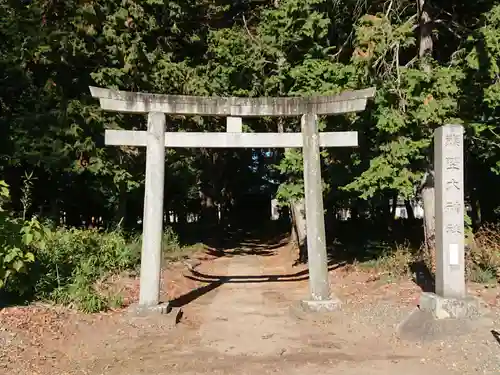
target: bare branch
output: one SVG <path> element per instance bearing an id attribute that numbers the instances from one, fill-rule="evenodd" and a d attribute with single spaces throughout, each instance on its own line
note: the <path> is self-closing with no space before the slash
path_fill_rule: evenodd
<path id="1" fill-rule="evenodd" d="M 474 136 L 472 139 L 485 143 L 488 145 L 490 145 L 494 146 L 498 148 L 500 148 L 500 144 L 496 142 L 489 140 Z"/>
<path id="2" fill-rule="evenodd" d="M 388 8 L 386 12 L 386 16 L 387 18 L 389 17 L 389 13 L 391 12 L 393 4 L 393 0 L 390 0 Z"/>
<path id="3" fill-rule="evenodd" d="M 346 40 L 339 49 L 336 53 L 330 56 L 330 59 L 334 60 L 335 59 L 340 55 L 346 46 L 347 46 L 354 34 L 354 30 L 352 30 L 346 39 Z"/>
<path id="4" fill-rule="evenodd" d="M 251 33 L 247 25 L 247 23 L 246 18 L 244 14 L 242 14 L 242 18 L 245 30 L 246 30 L 250 38 L 254 41 L 255 41 L 255 39 Z"/>

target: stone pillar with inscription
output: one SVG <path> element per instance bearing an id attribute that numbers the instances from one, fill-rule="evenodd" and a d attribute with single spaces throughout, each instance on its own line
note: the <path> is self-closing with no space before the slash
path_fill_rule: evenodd
<path id="1" fill-rule="evenodd" d="M 463 127 L 459 125 L 447 125 L 436 129 L 434 151 L 435 166 L 436 244 L 436 295 L 447 298 L 462 298 L 466 297 L 465 274 L 464 239 L 464 176 L 463 143 Z"/>
<path id="2" fill-rule="evenodd" d="M 471 317 L 478 314 L 479 308 L 479 301 L 473 298 L 467 297 L 465 277 L 464 232 L 464 160 L 463 127 L 459 125 L 445 125 L 435 130 L 434 141 L 435 189 L 436 254 L 436 266 L 435 293 L 423 293 L 420 300 L 420 309 L 430 311 L 439 319 L 446 318 L 460 318 Z"/>

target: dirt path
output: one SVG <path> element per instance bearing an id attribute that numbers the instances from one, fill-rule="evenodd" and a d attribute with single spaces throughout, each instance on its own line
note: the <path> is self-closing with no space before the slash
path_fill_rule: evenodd
<path id="1" fill-rule="evenodd" d="M 30 373 L 107 375 L 166 374 L 266 374 L 379 375 L 409 375 L 498 374 L 500 367 L 500 347 L 486 327 L 470 334 L 426 344 L 401 341 L 394 334 L 398 325 L 414 308 L 413 302 L 419 291 L 413 286 L 367 283 L 352 273 L 332 272 L 332 283 L 342 299 L 347 302 L 339 312 L 326 315 L 305 314 L 292 306 L 307 294 L 307 281 L 303 269 L 294 269 L 288 266 L 292 263 L 289 249 L 284 247 L 271 256 L 242 255 L 238 256 L 226 256 L 201 264 L 193 274 L 184 269 L 184 275 L 197 280 L 198 289 L 200 296 L 184 306 L 185 318 L 175 329 L 165 324 L 161 317 L 134 318 L 124 313 L 103 316 L 74 324 L 64 341 L 46 342 L 41 352 L 46 359 L 43 366 L 39 366 L 37 372 L 30 368 Z M 28 373 L 22 366 L 7 366 L 5 374 Z"/>
<path id="2" fill-rule="evenodd" d="M 252 283 L 248 276 L 251 275 L 255 276 L 264 274 L 257 257 L 251 256 L 233 258 L 228 268 L 227 274 L 235 278 L 222 287 L 204 315 L 204 322 L 200 329 L 201 345 L 222 354 L 231 355 L 258 356 L 262 355 L 275 356 L 282 355 L 285 351 L 298 346 L 300 339 L 300 333 L 293 329 L 295 325 L 283 318 L 282 310 L 270 306 L 266 298 L 266 290 L 260 281 Z M 244 283 L 245 279 L 251 283 Z"/>

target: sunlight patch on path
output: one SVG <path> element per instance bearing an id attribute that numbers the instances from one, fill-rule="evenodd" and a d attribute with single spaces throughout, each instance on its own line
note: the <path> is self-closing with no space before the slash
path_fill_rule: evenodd
<path id="1" fill-rule="evenodd" d="M 224 354 L 241 355 L 280 355 L 293 348 L 301 348 L 300 333 L 294 322 L 287 319 L 287 310 L 267 303 L 264 296 L 266 282 L 244 283 L 234 283 L 228 282 L 221 287 L 209 308 L 200 331 L 203 345 Z M 233 257 L 227 271 L 227 276 L 238 276 L 261 275 L 262 271 L 258 258 L 253 256 Z"/>

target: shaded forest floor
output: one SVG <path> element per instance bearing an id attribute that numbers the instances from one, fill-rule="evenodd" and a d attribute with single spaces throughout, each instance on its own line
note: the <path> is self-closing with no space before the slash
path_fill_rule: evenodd
<path id="1" fill-rule="evenodd" d="M 248 242 L 236 248 L 223 251 L 205 250 L 192 254 L 190 259 L 170 263 L 163 273 L 163 291 L 183 307 L 184 317 L 174 328 L 161 316 L 142 318 L 132 316 L 123 310 L 87 315 L 68 310 L 38 304 L 26 307 L 9 307 L 0 311 L 0 374 L 86 374 L 90 375 L 181 374 L 304 374 L 417 374 L 497 374 L 500 369 L 500 342 L 495 339 L 495 330 L 500 329 L 500 297 L 498 288 L 487 288 L 470 284 L 470 293 L 481 296 L 494 313 L 493 321 L 457 336 L 445 336 L 431 342 L 402 341 L 395 335 L 397 328 L 416 307 L 421 289 L 410 281 L 392 281 L 367 270 L 351 266 L 331 266 L 330 278 L 333 289 L 345 304 L 340 311 L 326 315 L 306 315 L 293 306 L 308 294 L 306 266 L 293 266 L 297 256 L 287 244 L 261 244 Z M 123 275 L 114 282 L 132 301 L 137 299 L 138 279 Z"/>

